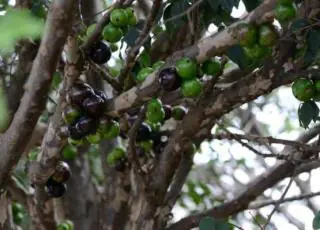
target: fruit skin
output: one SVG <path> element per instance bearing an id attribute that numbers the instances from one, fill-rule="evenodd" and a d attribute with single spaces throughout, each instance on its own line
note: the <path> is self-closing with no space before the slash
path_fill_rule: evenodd
<path id="1" fill-rule="evenodd" d="M 18 213 L 17 213 L 13 215 L 13 220 L 16 225 L 21 225 L 23 221 L 24 217 L 24 214 L 20 212 Z"/>
<path id="2" fill-rule="evenodd" d="M 104 111 L 105 104 L 105 100 L 103 98 L 96 94 L 94 94 L 89 96 L 83 101 L 83 102 L 82 106 L 88 115 L 94 118 L 98 118 L 102 116 Z"/>
<path id="3" fill-rule="evenodd" d="M 90 134 L 92 134 L 96 132 L 98 125 L 98 124 L 97 120 L 95 120 L 89 117 L 85 116 L 84 116 L 80 118 L 75 125 L 77 131 L 83 135 L 86 136 Z"/>
<path id="4" fill-rule="evenodd" d="M 178 75 L 176 68 L 172 67 L 168 67 L 170 68 L 166 68 L 160 71 L 159 76 L 159 82 L 162 88 L 166 91 L 172 91 L 177 89 L 181 86 L 182 82 L 182 78 Z"/>
<path id="5" fill-rule="evenodd" d="M 75 124 L 77 123 L 73 124 L 72 124 L 68 126 L 68 129 L 69 137 L 74 140 L 81 140 L 84 136 L 85 138 L 85 134 L 84 134 L 79 130 L 77 128 Z"/>
<path id="6" fill-rule="evenodd" d="M 183 106 L 176 106 L 172 108 L 172 117 L 173 119 L 178 121 L 183 119 L 184 117 L 187 113 L 187 109 Z"/>
<path id="7" fill-rule="evenodd" d="M 272 24 L 265 24 L 259 27 L 259 43 L 260 45 L 269 47 L 273 46 L 276 42 L 279 36 L 278 33 Z"/>
<path id="8" fill-rule="evenodd" d="M 120 126 L 118 122 L 114 120 L 111 120 L 109 124 L 107 129 L 105 131 L 104 129 L 103 135 L 102 133 L 104 139 L 111 139 L 116 137 L 119 136 L 120 130 Z"/>
<path id="9" fill-rule="evenodd" d="M 92 144 L 98 144 L 102 139 L 102 137 L 100 133 L 98 132 L 94 133 L 96 134 L 91 134 L 86 137 L 87 140 Z"/>
<path id="10" fill-rule="evenodd" d="M 24 206 L 23 208 L 22 204 L 15 202 L 13 202 L 12 205 L 12 211 L 13 215 L 17 214 L 18 213 L 22 213 L 24 210 Z"/>
<path id="11" fill-rule="evenodd" d="M 158 99 L 154 98 L 149 101 L 147 105 L 146 115 L 146 119 L 151 122 L 153 123 L 157 123 L 163 121 L 165 116 L 165 112 L 162 107 L 162 102 Z"/>
<path id="12" fill-rule="evenodd" d="M 296 5 L 293 3 L 289 5 L 279 4 L 277 5 L 274 11 L 275 15 L 275 17 L 279 22 L 284 23 L 288 22 L 295 18 L 297 13 Z"/>
<path id="13" fill-rule="evenodd" d="M 51 178 L 49 178 L 46 184 L 46 188 L 45 186 L 46 191 L 48 194 L 49 195 L 53 197 L 62 197 L 66 190 L 66 187 L 64 183 L 59 183 L 55 181 Z"/>
<path id="14" fill-rule="evenodd" d="M 245 23 L 239 26 L 238 36 L 239 44 L 242 46 L 251 47 L 255 44 L 257 43 L 258 37 L 258 31 L 256 26 L 251 24 Z"/>
<path id="15" fill-rule="evenodd" d="M 320 92 L 320 80 L 316 80 L 315 82 L 314 80 L 314 84 L 316 89 L 319 94 Z"/>
<path id="16" fill-rule="evenodd" d="M 66 162 L 60 161 L 59 161 L 56 167 L 55 171 L 51 177 L 53 180 L 59 183 L 61 183 L 65 182 L 70 178 L 71 174 L 71 170 L 69 166 Z"/>
<path id="17" fill-rule="evenodd" d="M 146 67 L 142 69 L 138 72 L 138 73 L 136 77 L 136 81 L 139 83 L 143 82 L 154 70 L 150 67 Z"/>
<path id="18" fill-rule="evenodd" d="M 138 143 L 139 147 L 140 147 L 146 152 L 148 152 L 152 150 L 153 144 L 153 140 L 144 140 L 146 141 L 142 141 Z"/>
<path id="19" fill-rule="evenodd" d="M 246 54 L 249 58 L 254 60 L 255 59 L 260 60 L 265 57 L 265 56 L 267 53 L 268 52 L 267 47 L 259 45 L 260 44 L 255 44 L 254 46 L 250 47 L 244 47 L 244 50 Z"/>
<path id="20" fill-rule="evenodd" d="M 77 154 L 77 152 L 75 148 L 73 147 L 75 146 L 70 145 L 66 145 L 63 149 L 62 154 L 63 158 L 68 160 L 72 160 L 76 158 Z"/>
<path id="21" fill-rule="evenodd" d="M 66 223 L 62 223 L 57 226 L 57 230 L 70 230 L 70 228 L 68 224 Z"/>
<path id="22" fill-rule="evenodd" d="M 96 27 L 96 23 L 93 24 L 91 24 L 88 28 L 87 26 L 86 35 L 88 37 L 90 37 L 94 31 Z"/>
<path id="23" fill-rule="evenodd" d="M 108 99 L 108 98 L 105 93 L 104 91 L 95 89 L 94 92 L 95 94 L 101 97 L 104 101 L 105 103 Z"/>
<path id="24" fill-rule="evenodd" d="M 131 26 L 133 26 L 137 24 L 137 18 L 132 7 L 129 7 L 125 9 L 125 13 L 126 13 L 128 19 L 128 23 L 127 24 Z"/>
<path id="25" fill-rule="evenodd" d="M 107 159 L 107 163 L 111 165 L 113 165 L 118 161 L 119 161 L 124 158 L 125 158 L 126 154 L 126 152 L 124 148 L 117 146 L 119 147 L 116 147 L 108 154 Z"/>
<path id="26" fill-rule="evenodd" d="M 69 101 L 69 103 L 75 104 L 81 106 L 86 97 L 91 96 L 89 95 L 94 95 L 94 91 L 91 86 L 88 85 L 83 83 L 84 82 L 76 82 L 70 89 L 68 92 L 67 97 L 67 101 Z"/>
<path id="27" fill-rule="evenodd" d="M 214 76 L 219 72 L 221 68 L 221 64 L 220 61 L 214 60 L 209 60 L 205 61 L 202 65 L 202 69 L 203 73 L 209 75 Z"/>
<path id="28" fill-rule="evenodd" d="M 126 162 L 126 158 L 123 158 L 119 160 L 120 161 L 115 162 L 114 167 L 115 170 L 119 171 L 123 171 L 125 168 L 126 164 L 125 164 Z"/>
<path id="29" fill-rule="evenodd" d="M 64 109 L 62 113 L 62 117 L 64 121 L 66 124 L 70 124 L 75 123 L 73 122 L 81 116 L 80 108 L 70 105 L 67 105 L 65 109 Z"/>
<path id="30" fill-rule="evenodd" d="M 118 42 L 123 36 L 123 32 L 120 27 L 115 27 L 113 24 L 109 23 L 109 24 L 105 26 L 102 32 L 102 33 L 104 40 L 105 40 L 112 43 Z"/>
<path id="31" fill-rule="evenodd" d="M 124 26 L 128 24 L 128 19 L 127 14 L 124 9 L 113 9 L 110 15 L 110 20 L 113 25 L 117 27 L 119 27 Z"/>
<path id="32" fill-rule="evenodd" d="M 144 141 L 150 139 L 152 133 L 152 129 L 151 128 L 146 122 L 142 122 L 137 133 L 136 140 L 137 142 Z"/>
<path id="33" fill-rule="evenodd" d="M 158 69 L 162 68 L 165 64 L 165 62 L 163 61 L 159 61 L 155 62 L 152 66 L 152 68 L 156 70 L 157 69 Z"/>
<path id="34" fill-rule="evenodd" d="M 298 100 L 303 101 L 307 101 L 311 99 L 316 95 L 316 88 L 312 81 L 304 78 L 299 78 L 294 81 L 292 85 L 292 92 L 293 94 Z"/>
<path id="35" fill-rule="evenodd" d="M 110 46 L 105 43 L 101 41 L 99 41 L 92 46 L 89 52 L 89 56 L 93 62 L 100 65 L 103 64 L 107 63 L 111 57 L 112 52 Z"/>
<path id="36" fill-rule="evenodd" d="M 172 114 L 172 107 L 169 105 L 163 105 L 163 107 L 165 114 L 164 120 L 167 120 L 171 118 Z"/>
<path id="37" fill-rule="evenodd" d="M 182 93 L 184 97 L 195 97 L 199 95 L 201 93 L 203 86 L 202 82 L 198 79 L 195 79 L 191 80 L 183 82 L 182 87 Z"/>
<path id="38" fill-rule="evenodd" d="M 186 57 L 184 57 L 176 62 L 176 69 L 178 74 L 183 80 L 192 79 L 196 77 L 197 73 L 197 67 L 196 63 L 193 59 Z"/>

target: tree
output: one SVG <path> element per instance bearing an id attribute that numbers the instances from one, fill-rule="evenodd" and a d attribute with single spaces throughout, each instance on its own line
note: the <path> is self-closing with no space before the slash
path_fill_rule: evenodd
<path id="1" fill-rule="evenodd" d="M 317 0 L 301 1 L 282 0 L 242 1 L 247 13 L 239 18 L 232 16 L 232 11 L 241 1 L 204 0 L 146 1 L 119 0 L 109 5 L 105 1 L 43 0 L 18 0 L 14 4 L 1 0 L 0 37 L 1 64 L 0 159 L 0 229 L 94 229 L 185 230 L 197 227 L 201 230 L 242 228 L 244 210 L 258 209 L 249 221 L 263 230 L 265 226 L 278 227 L 271 219 L 275 212 L 281 213 L 299 229 L 303 228 L 300 221 L 285 210 L 281 203 L 317 196 L 297 177 L 303 172 L 309 172 L 320 165 L 317 159 L 319 126 L 310 127 L 311 122 L 316 123 L 319 119 L 318 98 L 319 90 L 319 14 L 320 4 Z M 295 142 L 270 136 L 255 117 L 252 108 L 265 105 L 270 98 L 275 98 L 278 90 L 289 87 L 292 92 L 292 100 L 299 100 L 300 105 L 295 114 L 299 119 L 300 126 L 306 129 Z M 264 172 L 245 185 L 237 179 L 237 173 L 228 174 L 227 165 L 212 161 L 204 166 L 195 166 L 193 159 L 204 143 L 215 143 L 221 139 L 226 146 L 233 140 L 238 143 L 237 152 L 243 146 L 256 155 L 257 162 L 264 167 Z M 172 220 L 173 210 L 178 204 L 187 208 L 186 197 L 199 207 L 197 211 L 179 220 Z M 256 173 L 245 161 L 232 159 L 233 169 L 243 169 L 249 176 Z M 279 200 L 261 200 L 269 188 L 283 192 Z M 235 191 L 223 185 L 222 174 L 233 177 Z M 302 194 L 290 198 L 285 197 L 294 182 Z M 267 165 L 264 159 L 272 157 L 278 161 L 272 168 Z M 272 205 L 272 210 L 268 216 L 261 213 L 260 208 Z M 315 230 L 320 227 L 318 214 L 312 223 Z M 281 152 L 271 144 L 280 144 L 286 147 Z M 307 207 L 317 212 L 315 205 L 309 200 Z M 290 178 L 283 190 L 279 189 L 279 184 Z M 255 121 L 248 129 L 248 121 Z M 232 127 L 242 132 L 232 132 Z M 231 119 L 238 119 L 236 126 Z"/>

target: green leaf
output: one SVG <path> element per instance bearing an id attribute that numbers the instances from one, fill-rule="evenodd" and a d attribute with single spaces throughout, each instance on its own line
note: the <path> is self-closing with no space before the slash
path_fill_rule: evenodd
<path id="1" fill-rule="evenodd" d="M 260 0 L 243 0 L 243 4 L 244 3 L 247 10 L 249 12 L 256 8 L 261 2 Z"/>
<path id="2" fill-rule="evenodd" d="M 20 39 L 25 38 L 29 38 L 33 39 L 37 38 L 42 34 L 44 26 L 43 22 L 39 19 L 33 16 L 29 10 L 25 9 L 9 9 L 5 15 L 0 17 L 0 32 L 1 30 L 0 39 L 0 51 L 3 53 L 11 52 L 13 50 L 15 42 Z"/>
<path id="3" fill-rule="evenodd" d="M 301 103 L 298 110 L 298 114 L 300 125 L 301 127 L 308 128 L 309 125 L 312 120 L 315 121 L 316 121 L 319 114 L 319 109 L 317 105 L 314 101 L 306 101 L 308 102 Z"/>
<path id="4" fill-rule="evenodd" d="M 313 220 L 312 225 L 314 230 L 320 229 L 320 211 L 318 212 L 317 212 Z"/>
<path id="5" fill-rule="evenodd" d="M 310 30 L 307 36 L 307 49 L 304 58 L 304 62 L 309 65 L 312 64 L 315 59 L 317 55 L 318 50 L 320 49 L 320 42 L 319 44 L 320 37 L 320 30 Z"/>
<path id="6" fill-rule="evenodd" d="M 211 217 L 206 217 L 202 219 L 199 224 L 199 230 L 232 230 L 232 226 L 225 221 L 221 220 L 218 220 Z"/>

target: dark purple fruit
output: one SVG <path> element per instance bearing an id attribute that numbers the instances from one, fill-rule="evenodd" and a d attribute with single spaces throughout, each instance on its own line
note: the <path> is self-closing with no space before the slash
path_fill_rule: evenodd
<path id="1" fill-rule="evenodd" d="M 71 103 L 81 106 L 81 105 L 85 99 L 91 95 L 94 95 L 94 91 L 93 90 L 89 85 L 80 83 L 75 83 L 71 88 L 68 93 L 68 97 Z"/>
<path id="2" fill-rule="evenodd" d="M 99 95 L 94 94 L 89 96 L 84 100 L 82 105 L 87 114 L 92 117 L 97 118 L 102 116 L 103 115 L 105 102 L 104 99 L 99 96 Z"/>
<path id="3" fill-rule="evenodd" d="M 110 60 L 112 52 L 110 47 L 105 43 L 101 41 L 99 41 L 93 45 L 89 52 L 89 55 L 93 62 L 97 63 L 98 64 L 104 64 Z"/>
<path id="4" fill-rule="evenodd" d="M 69 137 L 74 140 L 80 140 L 86 136 L 83 133 L 77 129 L 75 124 L 71 124 L 73 125 L 69 125 L 68 128 Z"/>
<path id="5" fill-rule="evenodd" d="M 89 117 L 84 117 L 86 116 L 82 117 L 77 121 L 77 122 L 75 126 L 78 132 L 85 136 L 90 134 L 94 134 L 96 132 L 98 125 L 98 124 L 97 120 L 95 120 Z"/>
<path id="6" fill-rule="evenodd" d="M 172 91 L 178 89 L 181 85 L 182 81 L 181 77 L 177 74 L 177 72 L 176 68 L 172 67 L 168 67 L 170 68 L 166 68 L 160 71 L 159 76 L 159 81 L 162 88 L 166 91 Z"/>
<path id="7" fill-rule="evenodd" d="M 49 195 L 53 197 L 62 197 L 66 190 L 66 185 L 64 183 L 60 183 L 55 181 L 51 178 L 49 178 L 46 184 L 46 185 L 45 189 L 48 194 Z"/>
<path id="8" fill-rule="evenodd" d="M 123 171 L 125 168 L 126 164 L 126 160 L 127 159 L 123 158 L 122 159 L 116 162 L 115 161 L 114 168 L 115 170 L 119 171 Z"/>
<path id="9" fill-rule="evenodd" d="M 172 111 L 172 107 L 169 105 L 163 105 L 164 113 L 165 111 L 165 116 L 164 120 L 167 120 L 171 118 Z"/>
<path id="10" fill-rule="evenodd" d="M 140 142 L 139 141 L 147 140 L 150 139 L 152 133 L 152 129 L 151 128 L 147 123 L 143 122 L 140 127 L 137 133 L 136 140 L 136 141 Z"/>
<path id="11" fill-rule="evenodd" d="M 105 103 L 108 99 L 104 91 L 100 90 L 94 90 L 94 93 L 99 96 L 104 100 Z"/>
<path id="12" fill-rule="evenodd" d="M 69 166 L 66 162 L 60 161 L 59 161 L 56 167 L 55 171 L 51 177 L 54 181 L 61 183 L 65 182 L 69 179 L 71 175 L 71 171 Z"/>

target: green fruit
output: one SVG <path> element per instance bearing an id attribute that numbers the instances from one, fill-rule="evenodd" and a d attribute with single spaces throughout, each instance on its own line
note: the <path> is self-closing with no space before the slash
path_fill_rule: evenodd
<path id="1" fill-rule="evenodd" d="M 103 138 L 106 139 L 110 139 L 114 138 L 118 136 L 120 132 L 120 127 L 118 122 L 113 120 L 111 120 L 109 125 L 108 128 L 104 134 L 103 132 Z"/>
<path id="2" fill-rule="evenodd" d="M 134 12 L 134 9 L 131 7 L 127 8 L 126 7 L 125 12 L 126 13 L 128 20 L 128 25 L 129 25 L 133 26 L 137 24 L 137 20 L 136 16 Z"/>
<path id="3" fill-rule="evenodd" d="M 62 223 L 57 226 L 57 230 L 70 230 L 69 225 L 66 223 Z"/>
<path id="4" fill-rule="evenodd" d="M 114 164 L 121 159 L 125 157 L 126 153 L 125 149 L 121 147 L 116 147 L 108 154 L 107 159 L 107 163 L 111 165 Z"/>
<path id="5" fill-rule="evenodd" d="M 137 19 L 135 15 L 134 16 L 128 19 L 128 25 L 133 26 L 137 24 Z"/>
<path id="6" fill-rule="evenodd" d="M 130 18 L 134 16 L 135 14 L 134 13 L 134 9 L 131 7 L 126 8 L 124 9 L 128 19 L 129 18 Z"/>
<path id="7" fill-rule="evenodd" d="M 14 215 L 13 216 L 13 220 L 16 225 L 21 225 L 23 221 L 24 217 L 24 214 L 20 212 L 19 212 Z"/>
<path id="8" fill-rule="evenodd" d="M 187 110 L 184 106 L 178 105 L 180 106 L 176 106 L 172 108 L 172 113 L 171 115 L 173 119 L 178 121 L 183 119 L 187 112 Z"/>
<path id="9" fill-rule="evenodd" d="M 68 139 L 68 143 L 71 145 L 76 145 L 74 146 L 80 145 L 84 143 L 84 140 L 83 139 L 79 140 L 76 140 L 69 137 Z"/>
<path id="10" fill-rule="evenodd" d="M 159 99 L 153 98 L 155 99 L 151 99 L 148 103 L 146 113 L 146 118 L 149 122 L 153 123 L 157 123 L 163 121 L 165 116 L 165 112 L 163 108 L 162 103 Z"/>
<path id="11" fill-rule="evenodd" d="M 104 40 L 105 40 L 112 43 L 118 42 L 123 36 L 123 30 L 122 32 L 121 28 L 117 27 L 110 23 L 109 24 L 105 26 L 102 33 Z"/>
<path id="12" fill-rule="evenodd" d="M 300 79 L 296 79 L 292 85 L 292 92 L 293 94 L 298 100 L 303 101 L 307 101 L 313 98 L 316 94 L 316 87 L 311 80 L 310 80 L 303 78 L 298 78 Z"/>
<path id="13" fill-rule="evenodd" d="M 91 134 L 86 137 L 87 140 L 92 144 L 97 144 L 101 141 L 102 137 L 100 133 L 98 132 L 94 133 L 96 134 Z"/>
<path id="14" fill-rule="evenodd" d="M 63 158 L 68 160 L 72 160 L 76 158 L 77 154 L 77 152 L 76 148 L 72 145 L 66 145 L 63 150 L 62 153 Z"/>
<path id="15" fill-rule="evenodd" d="M 146 141 L 142 141 L 137 144 L 146 152 L 150 152 L 152 150 L 153 146 L 153 140 L 144 140 Z"/>
<path id="16" fill-rule="evenodd" d="M 190 80 L 183 82 L 182 87 L 182 93 L 184 97 L 195 97 L 199 95 L 201 93 L 203 86 L 202 82 L 198 79 L 192 79 L 194 80 Z"/>
<path id="17" fill-rule="evenodd" d="M 176 62 L 176 67 L 178 75 L 183 79 L 191 79 L 196 78 L 197 72 L 197 65 L 195 61 L 190 58 L 186 57 L 181 59 Z"/>
<path id="18" fill-rule="evenodd" d="M 286 5 L 278 4 L 275 9 L 275 18 L 281 23 L 285 23 L 290 21 L 296 17 L 297 11 L 296 5 L 293 3 L 290 5 Z"/>
<path id="19" fill-rule="evenodd" d="M 154 70 L 162 68 L 165 64 L 165 62 L 163 61 L 159 61 L 155 62 L 152 66 L 152 67 Z"/>
<path id="20" fill-rule="evenodd" d="M 127 25 L 128 21 L 127 13 L 126 13 L 124 9 L 115 9 L 111 12 L 110 16 L 110 20 L 113 25 L 117 27 L 119 27 Z"/>
<path id="21" fill-rule="evenodd" d="M 110 48 L 112 52 L 114 52 L 118 50 L 118 45 L 113 43 L 108 44 L 110 45 Z"/>
<path id="22" fill-rule="evenodd" d="M 258 32 L 257 27 L 251 24 L 244 23 L 239 26 L 238 35 L 239 44 L 242 46 L 251 47 L 255 44 L 257 43 L 258 37 Z"/>
<path id="23" fill-rule="evenodd" d="M 144 121 L 151 127 L 152 131 L 156 132 L 159 131 L 162 125 L 161 122 L 152 122 L 148 120 Z"/>
<path id="24" fill-rule="evenodd" d="M 214 60 L 209 60 L 205 61 L 202 65 L 202 69 L 203 73 L 209 75 L 214 76 L 219 72 L 221 68 L 221 64 L 220 61 Z"/>
<path id="25" fill-rule="evenodd" d="M 250 47 L 244 47 L 245 54 L 251 59 L 255 60 L 259 60 L 263 58 L 264 58 L 268 51 L 267 47 L 259 45 L 260 44 L 255 44 L 254 46 Z"/>
<path id="26" fill-rule="evenodd" d="M 87 28 L 86 32 L 86 36 L 89 37 L 91 36 L 94 31 L 96 27 L 96 23 L 93 24 L 92 24 Z"/>
<path id="27" fill-rule="evenodd" d="M 71 106 L 73 105 L 69 105 L 63 110 L 62 114 L 62 117 L 65 123 L 67 124 L 71 124 L 81 116 L 81 113 L 79 109 L 75 107 Z"/>
<path id="28" fill-rule="evenodd" d="M 278 33 L 272 24 L 264 24 L 266 25 L 262 25 L 259 29 L 259 43 L 260 45 L 269 47 L 273 46 L 276 42 L 279 36 L 278 37 Z"/>
<path id="29" fill-rule="evenodd" d="M 70 220 L 66 220 L 65 223 L 69 226 L 69 230 L 74 230 L 74 223 Z"/>
<path id="30" fill-rule="evenodd" d="M 315 80 L 314 84 L 317 91 L 318 92 L 320 93 L 320 80 Z"/>
<path id="31" fill-rule="evenodd" d="M 16 202 L 12 203 L 12 209 L 13 215 L 17 214 L 18 213 L 22 213 L 24 211 L 24 207 L 19 203 Z"/>
<path id="32" fill-rule="evenodd" d="M 197 149 L 195 144 L 193 142 L 189 147 L 187 151 L 186 152 L 187 154 L 192 155 L 196 153 Z"/>
<path id="33" fill-rule="evenodd" d="M 143 82 L 151 73 L 153 73 L 154 70 L 150 67 L 146 67 L 142 69 L 138 72 L 138 73 L 136 77 L 136 81 L 139 83 Z"/>

